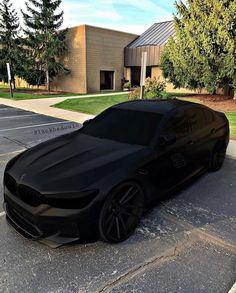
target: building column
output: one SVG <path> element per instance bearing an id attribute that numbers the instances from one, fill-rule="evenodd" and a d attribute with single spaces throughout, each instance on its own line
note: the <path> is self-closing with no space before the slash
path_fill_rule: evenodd
<path id="1" fill-rule="evenodd" d="M 124 70 L 124 75 L 125 79 L 129 81 L 130 83 L 131 81 L 131 68 L 129 67 L 125 67 Z"/>

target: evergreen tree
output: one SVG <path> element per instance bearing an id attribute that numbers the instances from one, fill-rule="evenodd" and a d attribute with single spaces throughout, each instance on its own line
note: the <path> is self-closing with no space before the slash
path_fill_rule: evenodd
<path id="1" fill-rule="evenodd" d="M 63 22 L 63 12 L 57 13 L 56 12 L 60 6 L 62 0 L 29 0 L 26 2 L 27 12 L 22 12 L 26 29 L 24 31 L 25 35 L 24 42 L 24 49 L 26 57 L 25 69 L 23 71 L 23 78 L 32 85 L 40 85 L 46 83 L 48 91 L 50 88 L 50 83 L 55 76 L 61 73 L 67 74 L 69 71 L 63 64 L 59 62 L 60 59 L 64 54 L 66 50 L 66 36 L 67 30 L 59 30 Z"/>
<path id="2" fill-rule="evenodd" d="M 170 39 L 162 55 L 161 64 L 165 77 L 170 79 L 177 88 L 181 86 L 193 89 L 207 88 L 209 92 L 215 93 L 218 88 L 223 88 L 228 95 L 232 88 L 236 89 L 236 0 L 188 0 L 186 5 L 182 1 L 176 2 L 177 14 L 174 19 L 175 31 L 175 37 Z"/>
<path id="3" fill-rule="evenodd" d="M 10 63 L 11 67 L 12 75 L 12 80 L 15 88 L 15 76 L 19 70 L 19 40 L 18 36 L 19 28 L 19 22 L 18 17 L 16 12 L 13 8 L 10 0 L 2 0 L 0 4 L 0 80 L 6 82 L 8 81 L 6 63 Z"/>

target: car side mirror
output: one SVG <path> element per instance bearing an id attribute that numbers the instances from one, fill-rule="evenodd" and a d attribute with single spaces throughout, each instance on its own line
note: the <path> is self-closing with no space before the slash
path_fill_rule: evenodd
<path id="1" fill-rule="evenodd" d="M 83 127 L 88 125 L 92 120 L 93 119 L 87 119 L 89 120 L 85 120 L 83 123 Z"/>
<path id="2" fill-rule="evenodd" d="M 167 135 L 162 135 L 159 137 L 159 141 L 158 145 L 162 147 L 163 147 L 174 144 L 175 143 L 177 139 L 176 140 L 176 135 L 172 134 L 165 134 Z"/>

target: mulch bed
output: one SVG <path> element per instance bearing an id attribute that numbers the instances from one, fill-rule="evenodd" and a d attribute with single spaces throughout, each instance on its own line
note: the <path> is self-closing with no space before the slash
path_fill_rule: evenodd
<path id="1" fill-rule="evenodd" d="M 205 105 L 213 109 L 218 111 L 229 112 L 236 112 L 236 100 L 234 100 L 231 98 L 227 96 L 217 95 L 203 95 L 199 94 L 199 95 L 188 96 L 188 98 L 193 98 L 198 99 Z"/>

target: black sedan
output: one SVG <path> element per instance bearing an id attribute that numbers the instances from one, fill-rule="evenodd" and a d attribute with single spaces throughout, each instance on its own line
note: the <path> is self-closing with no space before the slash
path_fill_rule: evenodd
<path id="1" fill-rule="evenodd" d="M 90 241 L 98 238 L 110 242 L 119 242 L 125 240 L 134 232 L 144 211 L 160 198 L 172 192 L 181 185 L 194 176 L 207 170 L 216 171 L 220 169 L 223 164 L 229 139 L 229 122 L 223 113 L 213 111 L 207 107 L 173 99 L 175 100 L 143 100 L 126 102 L 109 108 L 92 120 L 85 122 L 83 127 L 76 131 L 45 142 L 25 151 L 8 162 L 4 175 L 4 202 L 7 218 L 14 228 L 28 238 L 37 239 L 45 238 L 61 244 L 74 241 L 83 240 Z"/>

